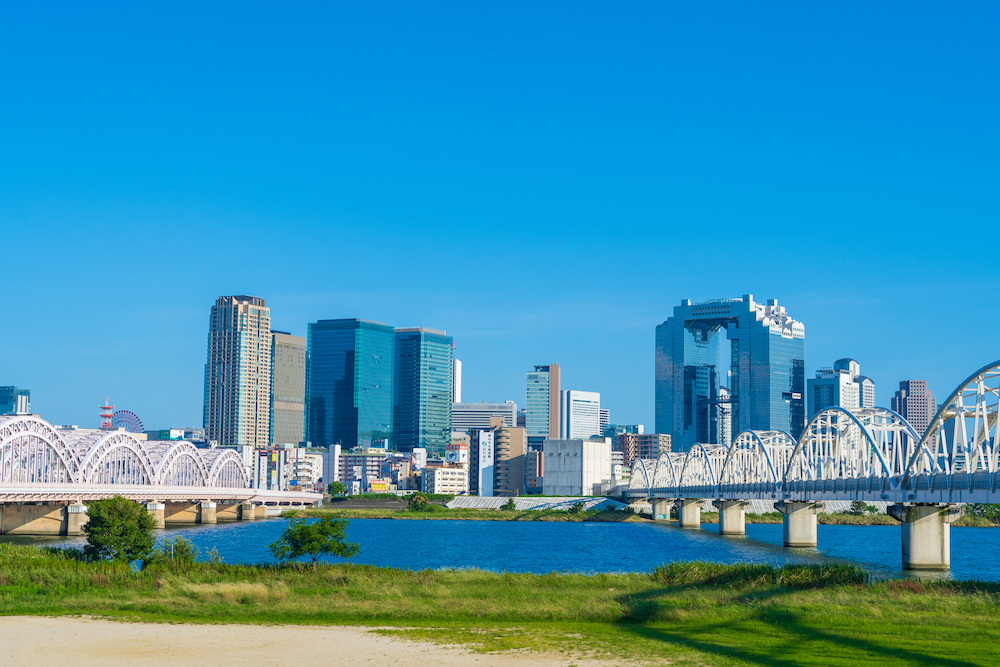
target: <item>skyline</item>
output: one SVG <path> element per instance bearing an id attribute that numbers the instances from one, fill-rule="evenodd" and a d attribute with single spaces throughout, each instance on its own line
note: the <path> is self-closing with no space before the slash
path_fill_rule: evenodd
<path id="1" fill-rule="evenodd" d="M 537 364 L 559 363 L 563 389 L 598 390 L 613 422 L 653 424 L 654 330 L 683 299 L 776 298 L 806 329 L 806 379 L 843 356 L 857 359 L 877 384 L 876 405 L 886 406 L 901 380 L 924 380 L 941 401 L 970 372 L 998 358 L 1000 314 L 990 305 L 1000 285 L 1000 270 L 977 261 L 978 243 L 998 216 L 1000 90 L 990 84 L 1000 48 L 992 33 L 1000 8 L 984 3 L 945 8 L 919 3 L 806 7 L 787 2 L 761 8 L 731 4 L 718 7 L 555 5 L 510 10 L 510 5 L 395 5 L 388 14 L 371 7 L 262 7 L 4 6 L 0 10 L 0 72 L 6 92 L 0 122 L 11 130 L 0 141 L 0 220 L 10 271 L 0 332 L 0 383 L 31 389 L 33 411 L 56 423 L 96 424 L 102 399 L 137 413 L 148 427 L 200 426 L 208 314 L 216 297 L 232 294 L 258 294 L 272 307 L 272 328 L 304 337 L 309 321 L 350 317 L 447 330 L 463 363 L 463 399 L 524 402 L 524 373 Z"/>

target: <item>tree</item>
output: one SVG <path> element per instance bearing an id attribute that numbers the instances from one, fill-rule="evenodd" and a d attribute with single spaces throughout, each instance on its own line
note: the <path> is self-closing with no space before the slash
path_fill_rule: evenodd
<path id="1" fill-rule="evenodd" d="M 578 502 L 569 507 L 568 513 L 574 515 L 583 513 L 584 509 L 584 502 Z"/>
<path id="2" fill-rule="evenodd" d="M 360 549 L 358 544 L 346 542 L 344 533 L 348 520 L 325 517 L 318 520 L 311 520 L 304 518 L 290 519 L 280 538 L 269 546 L 270 553 L 279 560 L 296 560 L 304 556 L 310 556 L 314 568 L 320 556 L 331 555 L 346 559 L 357 555 Z"/>
<path id="3" fill-rule="evenodd" d="M 427 496 L 421 492 L 416 492 L 409 497 L 407 508 L 413 511 L 425 511 L 429 504 Z"/>
<path id="4" fill-rule="evenodd" d="M 87 537 L 87 544 L 84 548 L 85 555 L 91 560 L 99 560 L 106 559 L 129 562 L 148 559 L 152 556 L 154 542 L 153 531 L 156 525 L 155 519 L 148 513 L 145 507 L 120 496 L 116 496 L 109 499 L 95 501 L 89 504 L 88 511 L 89 521 L 82 527 Z"/>
<path id="5" fill-rule="evenodd" d="M 339 481 L 333 481 L 328 485 L 328 489 L 329 495 L 333 496 L 338 495 L 345 493 L 345 486 Z"/>
<path id="6" fill-rule="evenodd" d="M 505 504 L 500 507 L 500 511 L 515 511 L 516 509 L 515 503 L 513 498 L 509 498 Z"/>

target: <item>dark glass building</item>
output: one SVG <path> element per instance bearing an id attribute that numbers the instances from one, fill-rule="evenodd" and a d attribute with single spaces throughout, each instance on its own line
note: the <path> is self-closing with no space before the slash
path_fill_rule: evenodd
<path id="1" fill-rule="evenodd" d="M 655 363 L 655 432 L 671 435 L 673 451 L 686 451 L 695 443 L 721 443 L 717 405 L 727 401 L 731 407 L 732 437 L 744 430 L 784 430 L 797 439 L 805 425 L 804 325 L 793 319 L 772 299 L 766 305 L 755 303 L 751 294 L 738 299 L 721 299 L 698 304 L 685 300 L 675 308 L 673 316 L 656 328 Z M 723 328 L 730 343 L 729 382 L 732 396 L 719 399 L 721 335 Z"/>
<path id="2" fill-rule="evenodd" d="M 358 446 L 392 446 L 394 328 L 381 323 L 358 319 L 319 320 L 308 325 L 306 364 L 306 398 L 304 423 L 307 439 L 315 446 L 325 447 L 336 444 L 348 449 Z"/>
<path id="3" fill-rule="evenodd" d="M 451 426 L 453 366 L 453 339 L 443 331 L 420 328 L 396 328 L 395 334 L 394 380 L 393 385 L 393 443 L 397 451 L 408 452 L 416 448 L 427 448 L 429 453 L 443 454 L 451 439 Z"/>

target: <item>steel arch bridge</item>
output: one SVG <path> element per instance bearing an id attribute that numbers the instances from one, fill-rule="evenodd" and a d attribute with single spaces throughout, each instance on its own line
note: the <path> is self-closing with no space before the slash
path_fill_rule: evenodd
<path id="1" fill-rule="evenodd" d="M 670 499 L 767 500 L 806 502 L 835 500 L 927 504 L 1000 503 L 1000 360 L 973 372 L 944 402 L 922 438 L 900 414 L 886 408 L 852 410 L 831 406 L 813 417 L 798 440 L 783 431 L 742 431 L 730 446 L 697 444 L 686 453 L 664 453 L 657 459 L 636 459 L 632 464 L 628 495 L 633 498 Z"/>
<path id="2" fill-rule="evenodd" d="M 295 501 L 299 504 L 311 504 L 320 498 L 318 494 L 259 490 L 251 488 L 251 479 L 241 457 L 231 449 L 202 450 L 185 441 L 143 441 L 125 430 L 58 429 L 39 417 L 31 415 L 0 415 L 0 502 L 82 501 L 120 495 L 136 500 L 172 500 L 176 499 L 266 502 Z"/>

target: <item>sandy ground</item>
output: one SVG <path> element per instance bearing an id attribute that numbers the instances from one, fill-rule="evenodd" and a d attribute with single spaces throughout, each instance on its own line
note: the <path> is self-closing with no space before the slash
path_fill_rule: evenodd
<path id="1" fill-rule="evenodd" d="M 84 618 L 0 617 L 0 665 L 7 667 L 140 667 L 170 665 L 230 667 L 302 665 L 362 667 L 368 665 L 511 667 L 553 667 L 563 665 L 597 665 L 601 663 L 553 655 L 516 653 L 478 654 L 459 648 L 385 637 L 369 632 L 364 628 L 332 626 L 281 626 L 126 623 Z"/>

